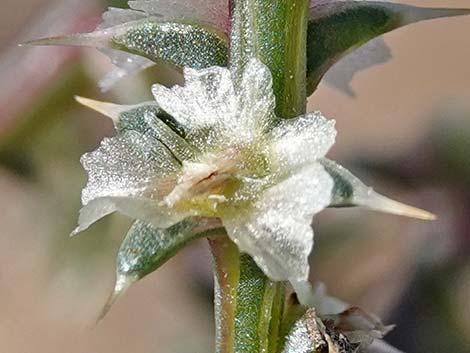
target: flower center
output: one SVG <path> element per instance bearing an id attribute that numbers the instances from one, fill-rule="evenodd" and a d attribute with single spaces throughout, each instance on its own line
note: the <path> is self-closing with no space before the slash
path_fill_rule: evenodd
<path id="1" fill-rule="evenodd" d="M 187 210 L 202 216 L 209 217 L 218 217 L 222 207 L 232 202 L 236 193 L 242 187 L 244 178 L 258 178 L 261 170 L 265 170 L 266 160 L 260 153 L 252 153 L 256 150 L 246 146 L 244 147 L 230 147 L 216 154 L 210 153 L 205 154 L 196 162 L 183 162 L 182 171 L 173 190 L 165 197 L 163 202 L 169 207 Z"/>

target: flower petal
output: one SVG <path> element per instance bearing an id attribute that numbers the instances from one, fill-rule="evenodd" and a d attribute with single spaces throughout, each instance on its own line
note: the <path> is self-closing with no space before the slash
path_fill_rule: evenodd
<path id="1" fill-rule="evenodd" d="M 157 201 L 144 198 L 134 197 L 101 197 L 91 201 L 81 209 L 77 227 L 72 233 L 73 236 L 84 231 L 94 223 L 106 216 L 116 211 L 132 218 L 144 221 L 155 227 L 162 228 L 167 228 L 172 226 L 190 215 L 189 213 L 175 212 L 169 208 Z"/>
<path id="2" fill-rule="evenodd" d="M 309 271 L 308 257 L 313 245 L 313 234 L 311 226 L 312 217 L 327 206 L 331 197 L 331 192 L 333 185 L 332 179 L 319 164 L 314 164 L 303 169 L 298 173 L 289 177 L 280 183 L 268 189 L 250 209 L 242 210 L 236 210 L 232 216 L 221 218 L 231 239 L 239 246 L 240 250 L 251 255 L 258 265 L 272 280 L 290 280 L 295 282 L 307 280 Z"/>
<path id="3" fill-rule="evenodd" d="M 244 70 L 240 87 L 240 114 L 239 119 L 245 120 L 240 125 L 247 128 L 252 135 L 255 130 L 264 129 L 273 119 L 275 104 L 275 97 L 273 91 L 273 80 L 269 68 L 256 58 L 251 58 L 247 64 Z"/>
<path id="4" fill-rule="evenodd" d="M 128 2 L 130 8 L 142 11 L 151 16 L 160 15 L 163 20 L 189 20 L 193 22 L 204 22 L 215 26 L 220 30 L 224 30 L 228 28 L 229 22 L 229 5 L 227 0 L 222 1 L 218 0 L 193 0 L 189 1 L 183 0 L 178 1 L 172 0 L 137 0 Z"/>
<path id="5" fill-rule="evenodd" d="M 235 116 L 238 107 L 232 82 L 229 70 L 221 67 L 211 67 L 211 68 L 200 70 L 186 68 L 184 71 L 185 82 L 185 86 L 175 86 L 170 89 L 156 83 L 152 88 L 152 91 L 158 104 L 168 113 L 174 117 L 181 123 L 195 128 L 199 128 L 219 124 L 230 116 Z"/>
<path id="6" fill-rule="evenodd" d="M 179 165 L 166 148 L 158 141 L 134 131 L 130 131 L 120 136 L 104 139 L 100 147 L 93 152 L 85 154 L 81 160 L 84 168 L 88 173 L 88 183 L 82 194 L 82 203 L 85 205 L 92 200 L 102 197 L 127 197 L 132 196 L 141 197 L 148 193 L 156 186 L 157 178 L 164 177 L 178 170 Z"/>
<path id="7" fill-rule="evenodd" d="M 273 153 L 281 169 L 289 169 L 293 167 L 305 165 L 325 156 L 334 143 L 336 136 L 335 121 L 326 119 L 320 112 L 315 112 L 293 119 L 283 120 L 272 132 L 274 142 L 272 146 Z"/>
<path id="8" fill-rule="evenodd" d="M 79 225 L 76 232 L 86 229 L 89 225 L 108 214 L 118 211 L 130 216 L 148 221 L 160 226 L 160 221 L 156 221 L 158 216 L 168 215 L 169 211 L 162 209 L 159 203 L 165 194 L 169 192 L 173 186 L 170 176 L 178 170 L 180 166 L 167 149 L 157 140 L 134 131 L 130 131 L 120 136 L 104 139 L 101 145 L 96 151 L 86 154 L 82 158 L 82 163 L 88 174 L 88 182 L 82 193 L 82 202 L 84 206 L 81 212 Z"/>

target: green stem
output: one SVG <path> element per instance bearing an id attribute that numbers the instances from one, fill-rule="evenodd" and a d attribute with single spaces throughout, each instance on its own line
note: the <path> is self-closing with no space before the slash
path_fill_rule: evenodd
<path id="1" fill-rule="evenodd" d="M 273 76 L 273 87 L 276 98 L 276 113 L 279 118 L 291 118 L 304 113 L 306 108 L 306 49 L 308 0 L 233 0 L 231 4 L 231 33 L 230 68 L 237 87 L 240 83 L 241 76 L 245 65 L 250 58 L 256 57 L 269 67 Z M 215 266 L 215 290 L 217 353 L 276 353 L 279 349 L 281 340 L 280 332 L 285 300 L 285 284 L 273 282 L 267 278 L 248 255 L 240 254 L 235 244 L 225 237 L 210 240 Z"/>
<path id="2" fill-rule="evenodd" d="M 238 247 L 226 237 L 218 237 L 216 238 L 210 238 L 209 241 L 214 261 L 214 294 L 215 314 L 216 336 L 216 353 L 229 353 L 234 352 L 235 332 L 235 324 L 234 320 L 236 307 L 237 291 L 237 287 L 239 282 L 240 266 Z"/>
<path id="3" fill-rule="evenodd" d="M 256 57 L 269 67 L 273 76 L 273 86 L 277 101 L 276 112 L 279 118 L 291 118 L 304 113 L 306 106 L 306 47 L 308 20 L 308 0 L 234 0 L 231 6 L 231 33 L 230 66 L 232 71 L 239 82 L 240 75 L 246 62 L 252 57 Z"/>

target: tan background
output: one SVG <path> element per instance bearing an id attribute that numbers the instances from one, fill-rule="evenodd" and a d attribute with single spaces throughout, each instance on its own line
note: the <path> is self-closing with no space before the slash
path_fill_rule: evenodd
<path id="1" fill-rule="evenodd" d="M 185 250 L 160 270 L 131 289 L 103 322 L 95 327 L 94 320 L 112 285 L 113 275 L 113 256 L 120 234 L 106 238 L 115 247 L 100 254 L 100 241 L 92 242 L 93 249 L 82 262 L 70 259 L 77 254 L 61 253 L 63 263 L 59 266 L 45 243 L 49 245 L 47 225 L 55 216 L 42 211 L 45 207 L 37 190 L 6 172 L 0 172 L 0 226 L 3 230 L 0 235 L 0 352 L 17 353 L 141 353 L 154 352 L 203 353 L 211 351 L 213 326 L 210 300 L 207 289 L 197 287 L 210 280 L 210 258 L 205 244 L 201 242 Z M 339 161 L 358 156 L 372 155 L 377 158 L 397 156 L 411 150 L 416 142 L 426 134 L 433 119 L 447 119 L 445 111 L 470 112 L 470 17 L 433 21 L 411 26 L 385 36 L 392 49 L 394 60 L 358 74 L 352 82 L 358 96 L 351 98 L 323 84 L 310 101 L 310 107 L 336 119 L 339 136 L 332 154 Z M 362 288 L 375 288 L 368 279 L 382 276 L 381 267 L 387 262 L 387 275 L 401 275 L 400 269 L 394 270 L 394 264 L 409 262 L 403 273 L 409 273 L 414 264 L 407 251 L 417 241 L 412 235 L 426 232 L 431 226 L 417 222 L 367 213 L 380 232 L 381 246 L 394 249 L 399 241 L 401 248 L 392 254 L 380 252 L 374 254 L 359 247 L 350 255 L 353 267 L 363 256 L 372 258 L 356 279 L 340 281 L 351 290 L 342 294 L 337 280 L 331 280 L 334 293 L 346 295 L 376 312 L 387 313 L 400 289 L 390 281 L 382 297 L 367 297 Z M 47 0 L 2 0 L 0 15 L 0 48 L 5 47 Z M 443 1 L 422 1 L 407 1 L 407 3 L 426 6 L 470 7 L 470 0 Z M 464 299 L 469 292 L 470 269 L 462 272 L 461 284 L 455 290 Z M 460 316 L 455 319 L 468 322 L 468 296 L 466 307 L 458 309 Z M 103 61 L 90 51 L 83 51 L 87 59 L 102 65 Z M 116 219 L 113 225 L 120 232 L 126 220 Z M 340 210 L 340 217 L 348 219 L 359 215 L 359 211 L 354 211 L 347 216 Z M 335 217 L 330 210 L 322 217 L 327 221 Z M 430 206 L 435 205 L 439 196 L 434 194 Z M 336 265 L 325 260 L 325 268 Z M 102 133 L 110 133 L 108 125 Z M 390 231 L 381 231 L 386 226 Z"/>

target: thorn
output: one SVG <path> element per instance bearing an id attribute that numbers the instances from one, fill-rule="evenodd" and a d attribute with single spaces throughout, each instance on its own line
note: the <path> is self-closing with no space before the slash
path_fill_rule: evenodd
<path id="1" fill-rule="evenodd" d="M 124 105 L 120 105 L 112 103 L 104 102 L 82 97 L 78 96 L 75 96 L 76 101 L 81 104 L 106 116 L 113 120 L 114 123 L 118 123 L 121 114 L 126 111 L 130 110 L 132 107 Z"/>
<path id="2" fill-rule="evenodd" d="M 422 21 L 441 18 L 461 16 L 470 15 L 470 9 L 458 8 L 431 8 L 413 7 L 411 6 L 409 10 L 403 12 L 403 19 L 404 23 L 409 24 L 417 22 Z"/>
<path id="3" fill-rule="evenodd" d="M 401 26 L 427 20 L 450 17 L 462 16 L 470 14 L 470 8 L 447 8 L 425 7 L 421 7 L 409 5 L 394 3 L 385 3 L 385 2 L 380 5 L 387 8 L 401 18 Z"/>
<path id="4" fill-rule="evenodd" d="M 129 288 L 138 278 L 130 277 L 118 274 L 115 286 L 113 292 L 108 299 L 101 312 L 97 320 L 97 324 L 101 322 L 108 313 L 114 304 Z"/>
<path id="5" fill-rule="evenodd" d="M 365 206 L 371 209 L 397 215 L 424 220 L 432 221 L 437 219 L 436 215 L 424 210 L 414 207 L 405 204 L 391 199 L 377 193 L 372 190 L 366 199 L 362 200 L 355 200 L 358 205 Z"/>
<path id="6" fill-rule="evenodd" d="M 78 226 L 70 233 L 70 236 L 71 238 L 76 236 L 84 230 L 82 229 Z"/>
<path id="7" fill-rule="evenodd" d="M 106 48 L 110 47 L 110 42 L 114 34 L 112 31 L 106 31 L 102 30 L 88 33 L 75 34 L 58 36 L 42 38 L 31 40 L 20 44 L 20 46 L 79 46 L 101 48 Z"/>

